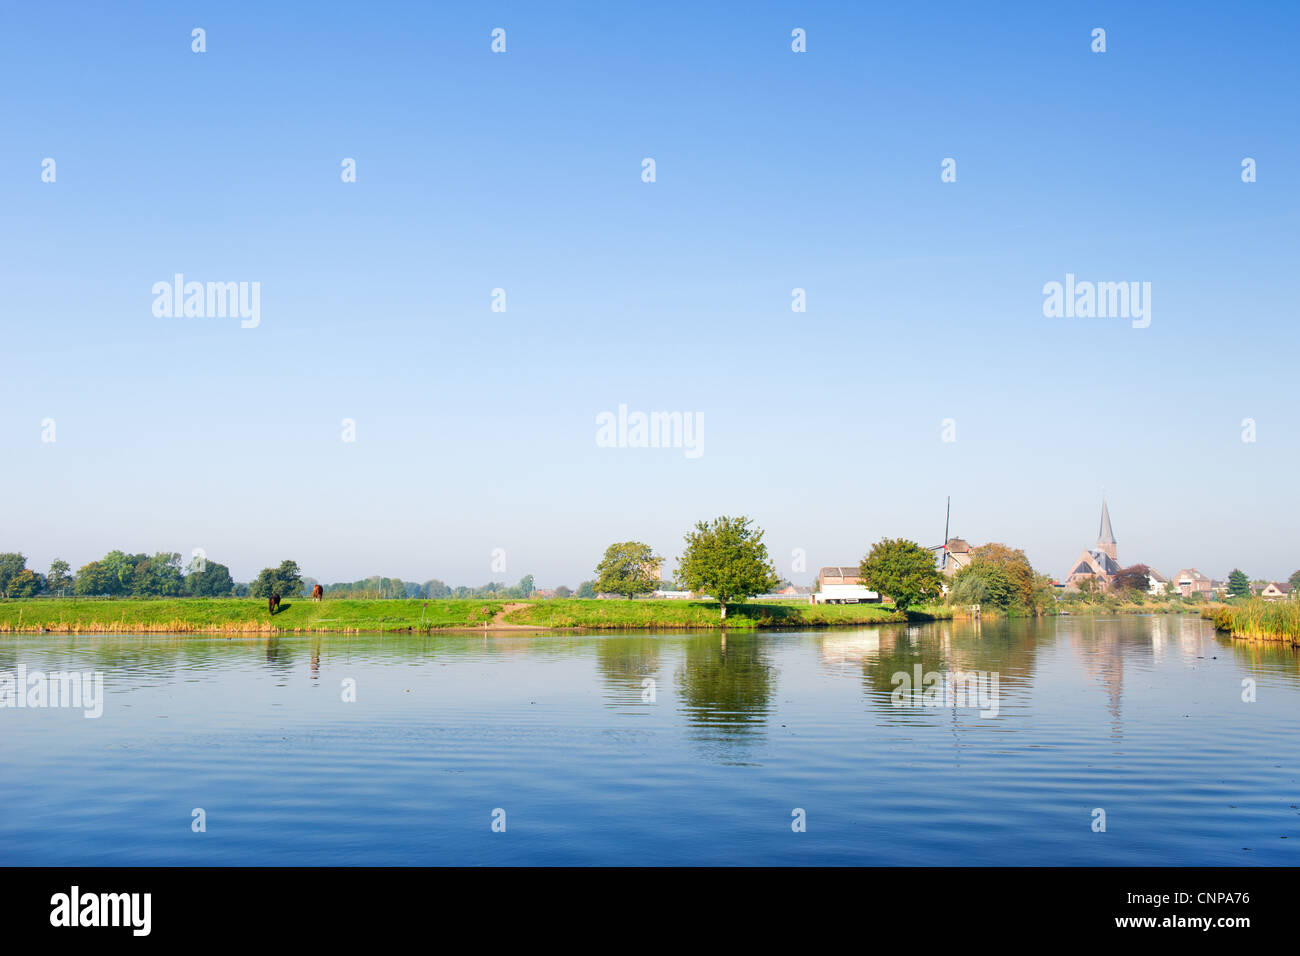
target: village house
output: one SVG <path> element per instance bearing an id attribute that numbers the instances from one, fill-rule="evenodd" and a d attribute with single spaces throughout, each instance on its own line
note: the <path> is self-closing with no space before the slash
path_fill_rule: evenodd
<path id="1" fill-rule="evenodd" d="M 1288 582 L 1270 582 L 1261 590 L 1260 595 L 1263 599 L 1271 601 L 1290 600 L 1293 596 L 1293 588 Z"/>
<path id="2" fill-rule="evenodd" d="M 859 575 L 860 570 L 858 566 L 837 566 L 833 567 L 822 567 L 819 572 L 818 581 L 819 589 L 823 589 L 828 585 L 856 585 L 860 584 Z"/>
<path id="3" fill-rule="evenodd" d="M 810 595 L 813 590 L 811 586 L 798 586 L 789 584 L 774 593 L 782 597 L 806 597 Z"/>
<path id="4" fill-rule="evenodd" d="M 1170 584 L 1169 580 L 1154 569 L 1148 569 L 1148 593 L 1153 596 L 1163 596 Z"/>
<path id="5" fill-rule="evenodd" d="M 1183 597 L 1188 597 L 1194 594 L 1200 594 L 1208 599 L 1214 590 L 1214 582 L 1195 568 L 1181 569 L 1174 580 L 1174 587 Z"/>

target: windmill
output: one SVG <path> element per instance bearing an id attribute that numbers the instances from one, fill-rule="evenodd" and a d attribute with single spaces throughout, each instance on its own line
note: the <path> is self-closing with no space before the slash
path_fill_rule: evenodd
<path id="1" fill-rule="evenodd" d="M 946 568 L 949 551 L 948 552 L 949 530 L 951 497 L 948 495 L 947 502 L 945 520 L 945 529 L 942 544 L 939 549 L 939 570 L 942 571 Z"/>

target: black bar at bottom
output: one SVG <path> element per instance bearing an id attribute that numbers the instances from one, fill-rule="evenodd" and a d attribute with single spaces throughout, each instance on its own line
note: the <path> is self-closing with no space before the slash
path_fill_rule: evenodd
<path id="1" fill-rule="evenodd" d="M 869 928 L 877 940 L 974 939 L 974 935 L 1033 929 L 1056 933 L 1055 940 L 1134 937 L 1184 939 L 1196 935 L 1221 943 L 1277 935 L 1290 929 L 1295 908 L 1292 870 L 1271 868 L 985 869 L 676 869 L 80 868 L 0 868 L 0 916 L 7 941 L 75 936 L 79 942 L 103 940 L 224 943 L 374 943 L 395 932 L 427 933 L 431 926 L 481 933 L 484 943 L 517 936 L 540 943 L 540 935 L 622 931 L 648 943 L 671 925 L 715 922 L 736 940 L 766 940 L 770 933 L 836 924 Z"/>

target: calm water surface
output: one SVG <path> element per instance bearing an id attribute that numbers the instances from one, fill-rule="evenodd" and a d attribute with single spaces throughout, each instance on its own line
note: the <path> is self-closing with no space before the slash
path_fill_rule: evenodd
<path id="1" fill-rule="evenodd" d="M 97 721 L 76 710 L 0 709 L 0 864 L 958 864 L 1292 864 L 1300 862 L 1300 658 L 1290 649 L 1229 642 L 1191 616 L 923 625 L 753 636 L 719 634 L 378 637 L 0 637 L 0 669 L 97 670 L 104 674 L 106 703 Z M 998 672 L 999 715 L 986 719 L 973 707 L 892 704 L 893 674 L 922 672 Z M 207 832 L 191 832 L 192 809 L 206 810 Z M 1106 832 L 1092 832 L 1093 808 L 1106 810 Z M 495 808 L 505 810 L 506 833 L 491 831 Z M 806 832 L 792 832 L 793 809 L 806 813 Z M 1256 702 L 1242 702 L 1245 678 L 1255 681 Z M 356 702 L 340 699 L 347 679 L 356 680 Z"/>

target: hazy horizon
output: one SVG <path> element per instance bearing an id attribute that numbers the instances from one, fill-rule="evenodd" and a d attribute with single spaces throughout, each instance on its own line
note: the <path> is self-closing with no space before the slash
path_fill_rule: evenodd
<path id="1" fill-rule="evenodd" d="M 855 564 L 883 536 L 939 545 L 950 494 L 953 536 L 1023 548 L 1036 569 L 1062 580 L 1096 533 L 1104 489 L 1122 563 L 1284 581 L 1300 564 L 1300 519 L 1284 507 L 1300 462 L 1294 395 L 1297 175 L 1295 9 L 1215 10 L 1211 4 L 1009 4 L 992 10 L 940 3 L 919 20 L 908 10 L 750 3 L 742 16 L 682 3 L 624 10 L 591 3 L 544 10 L 516 4 L 334 8 L 142 4 L 132 10 L 57 4 L 0 9 L 0 74 L 9 89 L 0 175 L 5 374 L 0 380 L 1 551 L 21 551 L 40 572 L 57 556 L 78 567 L 110 550 L 204 552 L 243 582 L 287 557 L 324 584 L 381 575 L 468 585 L 533 576 L 539 586 L 578 585 L 613 541 L 643 540 L 672 563 L 694 521 L 744 513 L 760 524 L 779 574 L 806 584 L 822 565 Z M 1045 284 L 1150 282 L 1148 327 L 1126 318 L 1045 317 Z M 259 283 L 258 318 L 158 316 L 156 283 Z M 696 416 L 698 448 L 605 447 L 597 419 L 620 408 Z M 492 53 L 493 29 L 506 30 L 507 52 Z M 1089 49 L 1096 27 L 1106 29 L 1106 53 Z M 1243 159 L 1257 162 L 1258 181 L 1242 182 Z M 791 50 L 793 29 L 806 30 L 807 52 Z M 205 29 L 206 52 L 192 52 L 192 29 Z"/>

